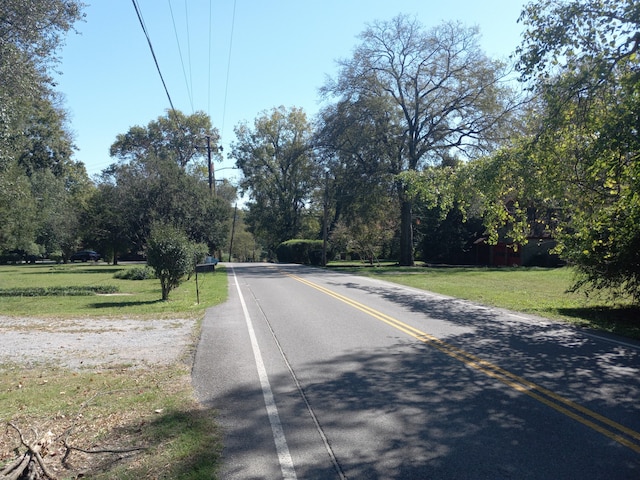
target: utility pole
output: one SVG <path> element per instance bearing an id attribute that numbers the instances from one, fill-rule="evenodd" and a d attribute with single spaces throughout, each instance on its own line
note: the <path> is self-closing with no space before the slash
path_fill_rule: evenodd
<path id="1" fill-rule="evenodd" d="M 231 262 L 232 258 L 232 254 L 233 242 L 235 230 L 237 211 L 237 202 L 234 207 L 234 215 L 233 219 L 231 235 L 229 251 L 229 262 Z"/>
<path id="2" fill-rule="evenodd" d="M 212 164 L 211 153 L 210 135 L 206 135 L 207 143 L 208 170 L 208 179 L 210 194 L 216 196 L 215 177 L 214 168 Z"/>
<path id="3" fill-rule="evenodd" d="M 328 219 L 328 208 L 329 186 L 329 173 L 325 171 L 325 186 L 323 212 L 323 234 L 322 257 L 322 266 L 326 268 L 327 262 L 327 253 Z"/>

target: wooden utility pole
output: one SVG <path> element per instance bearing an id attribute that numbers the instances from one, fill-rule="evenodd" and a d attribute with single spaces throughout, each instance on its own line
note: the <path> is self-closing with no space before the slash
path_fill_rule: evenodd
<path id="1" fill-rule="evenodd" d="M 214 168 L 212 164 L 211 153 L 210 135 L 206 135 L 207 143 L 208 170 L 208 179 L 210 194 L 215 196 L 216 194 L 215 179 L 215 175 Z"/>
<path id="2" fill-rule="evenodd" d="M 237 211 L 237 202 L 234 207 L 234 213 L 232 227 L 230 243 L 229 252 L 229 262 L 231 262 L 232 258 L 232 254 L 233 242 L 235 230 Z"/>
<path id="3" fill-rule="evenodd" d="M 325 171 L 325 186 L 323 212 L 323 234 L 322 257 L 322 265 L 323 267 L 327 265 L 327 253 L 328 219 L 328 210 L 329 184 L 328 186 L 329 178 L 329 173 Z"/>

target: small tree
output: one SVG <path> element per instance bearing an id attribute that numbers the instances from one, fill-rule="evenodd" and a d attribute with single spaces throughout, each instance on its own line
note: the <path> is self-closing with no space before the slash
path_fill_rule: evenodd
<path id="1" fill-rule="evenodd" d="M 170 291 L 178 287 L 185 276 L 189 274 L 193 265 L 193 249 L 186 235 L 181 231 L 170 225 L 157 224 L 153 226 L 147 244 L 146 252 L 148 265 L 154 270 L 156 276 L 160 279 L 162 291 L 162 300 L 168 300 Z"/>

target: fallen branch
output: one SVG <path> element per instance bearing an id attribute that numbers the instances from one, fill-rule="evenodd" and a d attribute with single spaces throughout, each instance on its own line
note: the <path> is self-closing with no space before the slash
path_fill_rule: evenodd
<path id="1" fill-rule="evenodd" d="M 128 453 L 141 450 L 145 450 L 147 447 L 139 446 L 141 447 L 134 447 L 119 449 L 93 449 L 89 450 L 69 445 L 65 438 L 64 444 L 66 451 L 62 459 L 63 466 L 65 465 L 68 456 L 72 450 L 78 451 L 82 453 L 89 454 L 95 454 L 108 453 L 117 454 Z"/>
<path id="2" fill-rule="evenodd" d="M 41 455 L 42 446 L 45 442 L 44 438 L 38 442 L 37 437 L 37 432 L 34 430 L 36 441 L 29 443 L 26 441 L 22 432 L 19 428 L 12 423 L 7 424 L 11 427 L 18 433 L 21 444 L 28 449 L 23 455 L 2 471 L 0 480 L 18 480 L 22 479 L 35 480 L 42 478 L 35 465 L 39 466 L 42 473 L 47 478 L 51 480 L 56 480 L 55 476 L 49 472 L 45 465 Z"/>
<path id="3" fill-rule="evenodd" d="M 67 459 L 72 450 L 87 454 L 95 454 L 108 453 L 117 454 L 128 453 L 141 450 L 145 450 L 147 447 L 140 446 L 136 447 L 131 447 L 119 449 L 85 449 L 78 447 L 69 444 L 68 440 L 70 436 L 75 429 L 78 418 L 81 418 L 83 409 L 90 405 L 94 399 L 100 396 L 119 392 L 117 391 L 112 391 L 108 392 L 99 392 L 86 401 L 82 403 L 78 412 L 72 424 L 63 434 L 62 442 L 66 450 L 61 462 L 63 466 L 67 466 Z"/>

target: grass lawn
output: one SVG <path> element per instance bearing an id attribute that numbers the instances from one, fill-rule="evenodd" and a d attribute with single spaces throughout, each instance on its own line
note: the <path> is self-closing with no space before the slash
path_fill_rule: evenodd
<path id="1" fill-rule="evenodd" d="M 72 473 L 82 472 L 85 477 L 100 479 L 142 479 L 161 478 L 184 479 L 216 478 L 221 452 L 220 436 L 214 414 L 195 401 L 190 382 L 190 363 L 186 361 L 178 365 L 146 369 L 127 366 L 69 371 L 52 366 L 27 367 L 14 364 L 0 364 L 0 422 L 4 433 L 0 437 L 0 467 L 15 457 L 17 433 L 9 423 L 19 427 L 28 438 L 33 427 L 41 434 L 53 431 L 58 450 L 50 450 L 47 460 L 59 466 L 58 478 L 71 478 Z M 76 264 L 70 265 L 32 265 L 0 266 L 0 315 L 55 318 L 140 318 L 183 318 L 202 319 L 206 308 L 227 299 L 226 273 L 223 266 L 213 274 L 199 274 L 197 293 L 195 277 L 184 283 L 163 303 L 158 280 L 126 280 L 118 277 L 141 265 Z M 367 267 L 357 264 L 331 263 L 329 268 L 383 279 L 410 286 L 500 307 L 560 319 L 640 339 L 640 311 L 623 298 L 613 302 L 566 291 L 574 281 L 571 269 L 483 268 L 402 268 L 395 266 Z M 87 454 L 74 449 L 67 460 L 68 469 L 63 468 L 64 440 L 69 446 L 90 449 L 110 447 L 114 451 L 144 446 L 144 450 L 117 453 Z"/>
<path id="2" fill-rule="evenodd" d="M 58 478 L 76 478 L 78 474 L 95 479 L 146 479 L 159 478 L 186 479 L 216 478 L 221 452 L 220 436 L 214 413 L 200 405 L 194 398 L 190 380 L 190 361 L 186 359 L 174 365 L 143 368 L 127 365 L 69 371 L 51 365 L 27 366 L 10 363 L 0 365 L 0 468 L 15 458 L 14 448 L 19 445 L 18 433 L 9 423 L 20 429 L 28 441 L 33 439 L 33 429 L 38 432 L 38 439 L 50 430 L 54 437 L 45 460 Z M 169 301 L 162 302 L 159 280 L 126 280 L 114 277 L 141 265 L 112 266 L 103 263 L 60 265 L 49 264 L 0 266 L 0 315 L 67 319 L 81 317 L 96 318 L 136 318 L 140 319 L 183 318 L 202 319 L 205 309 L 227 299 L 227 281 L 224 267 L 218 268 L 215 273 L 198 274 L 198 293 L 195 276 L 172 292 Z M 65 443 L 70 446 L 89 450 L 104 449 L 113 451 L 87 454 L 73 449 L 64 463 Z M 94 294 L 92 290 L 113 292 L 108 294 Z"/>
<path id="3" fill-rule="evenodd" d="M 382 279 L 417 288 L 498 307 L 566 321 L 583 326 L 615 333 L 632 338 L 640 339 L 640 310 L 626 298 L 609 299 L 601 295 L 591 295 L 587 297 L 584 293 L 568 293 L 576 275 L 571 268 L 548 269 L 542 268 L 459 268 L 399 267 L 390 264 L 374 267 L 335 262 L 328 264 L 330 268 Z"/>
<path id="4" fill-rule="evenodd" d="M 141 269 L 145 265 L 130 265 L 84 264 L 48 264 L 0 266 L 0 296 L 2 303 L 0 314 L 17 316 L 78 317 L 102 316 L 169 317 L 179 314 L 183 318 L 201 318 L 207 307 L 225 301 L 227 292 L 225 274 L 198 274 L 198 293 L 194 276 L 172 292 L 168 302 L 162 301 L 159 279 L 131 280 L 115 278 L 127 270 Z M 28 296 L 34 287 L 63 291 L 78 288 L 104 289 L 112 293 L 93 295 L 44 295 Z M 225 271 L 220 266 L 216 273 Z"/>

